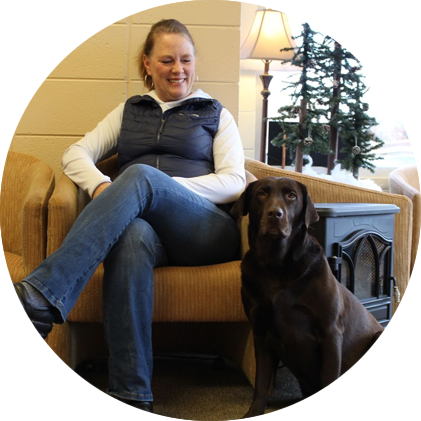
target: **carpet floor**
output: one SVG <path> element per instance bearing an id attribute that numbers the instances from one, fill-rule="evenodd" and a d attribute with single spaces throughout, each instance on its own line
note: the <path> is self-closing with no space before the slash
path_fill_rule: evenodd
<path id="1" fill-rule="evenodd" d="M 231 362 L 217 357 L 204 355 L 181 355 L 166 355 L 156 356 L 154 360 L 154 372 L 152 389 L 154 394 L 154 413 L 164 416 L 179 419 L 205 421 L 218 421 L 239 419 L 246 413 L 253 397 L 253 389 L 241 369 Z M 266 413 L 284 408 L 301 400 L 302 396 L 297 381 L 285 367 L 280 367 L 277 371 L 275 392 L 271 397 Z M 92 385 L 105 392 L 108 387 L 106 362 L 105 358 L 86 362 L 77 369 L 78 374 Z"/>

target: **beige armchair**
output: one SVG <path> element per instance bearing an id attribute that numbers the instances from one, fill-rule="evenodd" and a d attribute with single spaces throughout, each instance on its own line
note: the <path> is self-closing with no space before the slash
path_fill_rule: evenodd
<path id="1" fill-rule="evenodd" d="M 239 364 L 252 382 L 254 377 L 254 365 L 249 324 L 244 313 L 240 297 L 241 278 L 240 271 L 240 260 L 223 264 L 199 267 L 162 267 L 155 269 L 154 311 L 153 315 L 154 325 L 153 332 L 154 352 L 187 352 L 212 354 L 227 358 Z M 102 290 L 103 266 L 101 263 L 83 292 L 64 325 L 55 326 L 47 341 L 56 353 L 73 368 L 85 359 L 106 353 L 102 333 L 103 310 L 102 305 Z M 63 175 L 57 183 L 57 187 L 49 203 L 48 240 L 48 255 L 59 247 L 86 200 L 69 178 Z M 118 158 L 115 156 L 98 164 L 101 171 L 114 179 L 118 170 Z"/>
<path id="2" fill-rule="evenodd" d="M 154 318 L 153 339 L 155 352 L 194 352 L 209 353 L 228 358 L 238 363 L 253 385 L 255 372 L 253 341 L 251 331 L 243 310 L 240 293 L 241 281 L 240 260 L 223 264 L 203 267 L 162 267 L 155 270 Z M 397 230 L 395 261 L 395 272 L 402 294 L 405 290 L 409 276 L 409 260 L 410 240 L 406 234 L 411 225 L 412 207 L 409 198 L 349 186 L 274 168 L 247 158 L 245 169 L 257 178 L 268 176 L 288 176 L 306 183 L 315 202 L 356 202 L 395 203 L 401 210 L 396 219 Z M 107 353 L 102 336 L 102 285 L 103 269 L 100 265 L 71 312 L 65 324 L 54 328 L 48 339 L 48 343 L 59 356 L 73 368 L 82 360 Z M 79 191 L 69 178 L 62 176 L 50 201 L 48 228 L 48 254 L 59 247 L 80 209 Z M 117 158 L 113 157 L 97 165 L 101 170 L 113 178 L 117 171 Z M 243 252 L 247 249 L 247 218 L 243 218 L 242 230 Z"/>
<path id="3" fill-rule="evenodd" d="M 420 237 L 421 215 L 421 203 L 420 184 L 417 167 L 414 165 L 396 169 L 389 174 L 389 192 L 406 196 L 412 201 L 413 207 L 412 245 L 411 250 L 411 262 L 410 269 L 411 273 L 415 262 Z"/>
<path id="4" fill-rule="evenodd" d="M 9 152 L 6 159 L 1 186 L 0 221 L 2 239 L 6 262 L 12 281 L 17 282 L 21 280 L 45 259 L 47 242 L 47 207 L 54 188 L 54 174 L 52 169 L 45 163 L 34 157 L 15 152 Z"/>

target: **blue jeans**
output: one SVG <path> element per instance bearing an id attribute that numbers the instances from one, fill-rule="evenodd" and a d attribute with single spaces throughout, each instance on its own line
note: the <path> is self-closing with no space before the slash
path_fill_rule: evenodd
<path id="1" fill-rule="evenodd" d="M 151 336 L 153 293 L 153 268 L 166 265 L 195 266 L 222 263 L 235 258 L 240 242 L 240 235 L 237 225 L 231 217 L 212 203 L 187 189 L 159 170 L 145 165 L 132 165 L 84 209 L 70 230 L 61 247 L 24 279 L 37 288 L 60 313 L 60 321 L 64 321 L 100 262 L 104 261 L 104 327 L 109 350 L 109 393 L 127 399 L 143 401 L 153 401 L 151 387 L 152 365 L 152 351 Z"/>

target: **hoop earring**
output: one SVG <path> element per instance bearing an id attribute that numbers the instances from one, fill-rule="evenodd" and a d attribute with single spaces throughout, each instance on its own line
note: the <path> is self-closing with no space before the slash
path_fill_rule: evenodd
<path id="1" fill-rule="evenodd" d="M 196 73 L 196 82 L 200 81 L 199 80 L 199 77 Z"/>
<path id="2" fill-rule="evenodd" d="M 145 87 L 147 84 L 147 80 L 148 76 L 151 77 L 151 89 L 154 85 L 153 81 L 152 76 L 147 74 L 148 75 L 145 75 L 144 79 L 144 83 Z"/>

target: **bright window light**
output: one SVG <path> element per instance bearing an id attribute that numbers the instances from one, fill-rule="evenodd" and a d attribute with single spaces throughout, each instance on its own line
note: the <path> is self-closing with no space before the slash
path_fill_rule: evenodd
<path id="1" fill-rule="evenodd" d="M 363 100 L 369 104 L 368 114 L 376 119 L 379 124 L 374 130 L 377 136 L 385 142 L 384 147 L 376 153 L 385 159 L 376 161 L 375 166 L 391 168 L 419 163 L 421 158 L 421 84 L 420 80 L 421 68 L 421 3 L 410 0 L 402 0 L 398 2 L 391 0 L 360 0 L 360 5 L 353 10 L 360 13 L 360 20 L 350 22 L 353 27 L 361 31 L 362 37 L 356 40 L 355 45 L 365 44 L 362 50 L 370 60 L 362 65 L 361 75 L 365 76 L 364 82 L 369 89 Z M 300 35 L 305 18 L 305 0 L 273 0 L 274 9 L 280 9 L 287 13 L 293 35 Z M 326 31 L 323 22 L 332 16 L 322 12 L 317 6 L 329 4 L 329 0 L 309 0 L 309 22 L 312 29 L 324 35 Z M 285 94 L 271 89 L 271 107 L 285 105 Z M 270 109 L 269 114 L 273 116 Z"/>

